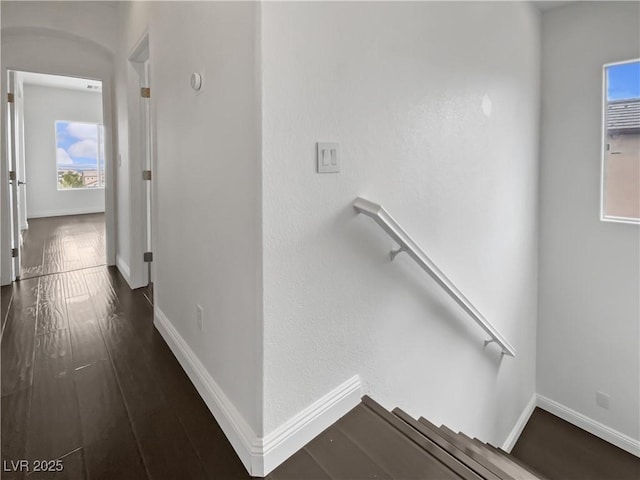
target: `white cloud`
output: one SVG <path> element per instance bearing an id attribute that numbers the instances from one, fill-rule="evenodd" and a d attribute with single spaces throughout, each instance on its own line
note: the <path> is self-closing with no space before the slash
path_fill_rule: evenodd
<path id="1" fill-rule="evenodd" d="M 66 129 L 68 134 L 73 137 L 83 140 L 88 139 L 97 140 L 97 127 L 95 124 L 75 123 L 69 123 Z"/>
<path id="2" fill-rule="evenodd" d="M 70 156 L 75 157 L 93 158 L 93 159 L 97 158 L 98 149 L 96 140 L 92 139 L 84 139 L 69 146 L 67 150 Z"/>
<path id="3" fill-rule="evenodd" d="M 60 165 L 72 165 L 73 161 L 67 152 L 67 151 L 62 148 L 57 148 L 56 154 L 57 156 L 57 164 Z"/>

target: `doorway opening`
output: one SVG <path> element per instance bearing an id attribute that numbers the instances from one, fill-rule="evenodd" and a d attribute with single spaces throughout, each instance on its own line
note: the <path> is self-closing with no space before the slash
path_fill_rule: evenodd
<path id="1" fill-rule="evenodd" d="M 102 82 L 98 80 L 20 71 L 8 70 L 8 81 L 10 96 L 8 127 L 9 162 L 11 183 L 11 220 L 15 278 L 17 280 L 105 265 L 107 261 L 106 249 L 105 198 L 107 162 L 103 107 Z"/>

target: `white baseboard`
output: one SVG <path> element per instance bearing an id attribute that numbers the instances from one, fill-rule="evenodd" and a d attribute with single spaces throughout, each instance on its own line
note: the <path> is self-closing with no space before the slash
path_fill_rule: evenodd
<path id="1" fill-rule="evenodd" d="M 28 219 L 35 218 L 53 217 L 57 216 L 76 215 L 85 214 L 100 213 L 104 213 L 105 211 L 104 207 L 99 208 L 91 207 L 83 207 L 79 208 L 63 209 L 49 210 L 36 212 L 32 212 L 28 213 Z"/>
<path id="2" fill-rule="evenodd" d="M 130 269 L 129 266 L 123 259 L 120 255 L 116 254 L 116 266 L 122 275 L 125 279 L 130 288 L 134 289 L 131 285 L 130 273 Z"/>
<path id="3" fill-rule="evenodd" d="M 267 475 L 274 469 L 323 431 L 361 402 L 362 392 L 362 386 L 359 376 L 355 375 L 283 424 L 264 438 L 263 443 L 263 475 Z"/>
<path id="4" fill-rule="evenodd" d="M 248 472 L 253 476 L 264 477 L 313 438 L 358 404 L 361 396 L 361 383 L 359 377 L 355 376 L 348 380 L 282 425 L 265 437 L 258 437 L 212 377 L 188 345 L 161 310 L 156 306 L 154 310 L 154 324 L 169 346 L 221 427 Z"/>
<path id="5" fill-rule="evenodd" d="M 539 394 L 537 396 L 537 406 L 590 433 L 632 454 L 636 456 L 640 457 L 640 441 L 634 439 L 586 416 L 568 407 Z"/>
<path id="6" fill-rule="evenodd" d="M 154 324 L 167 343 L 217 421 L 247 470 L 251 473 L 252 455 L 256 445 L 257 436 L 196 356 L 162 311 L 156 306 L 154 310 Z"/>
<path id="7" fill-rule="evenodd" d="M 537 404 L 537 395 L 534 393 L 521 414 L 507 438 L 503 444 L 502 449 L 510 453 L 517 441 L 531 416 Z"/>

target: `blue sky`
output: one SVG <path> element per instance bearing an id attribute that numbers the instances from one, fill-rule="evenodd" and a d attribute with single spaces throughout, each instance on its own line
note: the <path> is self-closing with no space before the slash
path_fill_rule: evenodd
<path id="1" fill-rule="evenodd" d="M 640 62 L 634 62 L 607 67 L 608 78 L 607 83 L 608 90 L 607 95 L 609 101 L 633 98 L 640 98 Z"/>
<path id="2" fill-rule="evenodd" d="M 71 168 L 81 170 L 96 169 L 98 153 L 98 130 L 101 126 L 94 124 L 77 122 L 61 121 L 55 122 L 56 134 L 57 160 L 59 168 Z"/>

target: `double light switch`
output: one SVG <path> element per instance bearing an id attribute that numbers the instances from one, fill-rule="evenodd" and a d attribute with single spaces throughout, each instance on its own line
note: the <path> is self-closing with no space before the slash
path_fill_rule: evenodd
<path id="1" fill-rule="evenodd" d="M 335 143 L 317 142 L 317 173 L 336 173 L 340 171 L 339 144 Z"/>

